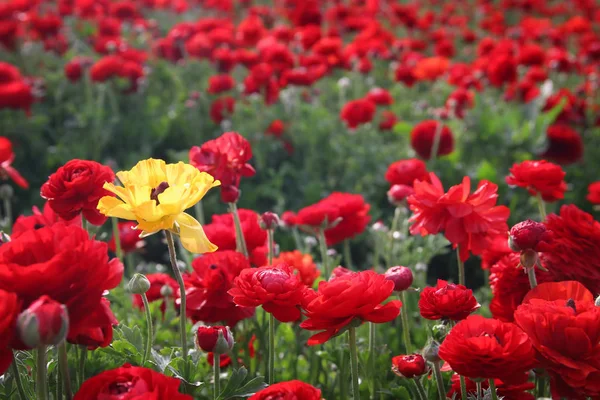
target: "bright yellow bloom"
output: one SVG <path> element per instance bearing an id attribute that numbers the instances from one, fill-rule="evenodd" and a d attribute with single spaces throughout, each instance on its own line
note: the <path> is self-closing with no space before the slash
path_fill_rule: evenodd
<path id="1" fill-rule="evenodd" d="M 190 165 L 180 162 L 176 164 L 166 164 L 163 160 L 147 159 L 140 162 L 129 171 L 121 171 L 116 174 L 123 185 L 122 187 L 106 182 L 103 188 L 113 193 L 118 197 L 106 196 L 101 198 L 98 204 L 99 211 L 106 216 L 134 220 L 138 223 L 136 229 L 142 230 L 141 236 L 147 236 L 162 230 L 168 230 L 180 236 L 184 248 L 193 253 L 203 253 L 216 251 L 217 247 L 209 241 L 200 223 L 184 211 L 194 205 L 202 199 L 209 189 L 220 185 L 219 181 L 209 174 L 201 171 Z"/>

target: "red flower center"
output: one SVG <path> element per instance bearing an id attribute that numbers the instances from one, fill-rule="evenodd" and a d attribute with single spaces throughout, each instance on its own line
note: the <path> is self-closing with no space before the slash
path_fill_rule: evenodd
<path id="1" fill-rule="evenodd" d="M 130 391 L 133 386 L 133 382 L 128 381 L 126 382 L 116 382 L 112 383 L 109 387 L 109 394 L 113 395 L 117 395 L 126 393 Z"/>
<path id="2" fill-rule="evenodd" d="M 568 307 L 572 308 L 575 313 L 577 313 L 576 305 L 575 301 L 571 298 L 567 300 L 566 305 Z"/>

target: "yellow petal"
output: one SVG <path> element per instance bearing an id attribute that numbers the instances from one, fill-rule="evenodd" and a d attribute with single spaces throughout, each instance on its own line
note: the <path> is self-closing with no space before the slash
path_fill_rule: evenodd
<path id="1" fill-rule="evenodd" d="M 191 191 L 192 193 L 186 201 L 185 209 L 190 208 L 201 200 L 206 194 L 210 189 L 215 187 L 220 186 L 220 181 L 215 180 L 213 176 L 209 174 L 204 172 L 200 172 L 196 179 L 191 183 L 193 187 Z"/>
<path id="2" fill-rule="evenodd" d="M 100 199 L 98 203 L 97 208 L 103 215 L 107 216 L 120 218 L 130 220 L 136 220 L 135 214 L 131 211 L 131 207 L 120 200 L 114 197 L 110 196 L 105 196 Z"/>
<path id="3" fill-rule="evenodd" d="M 180 213 L 185 210 L 184 206 L 187 195 L 188 197 L 187 189 L 182 186 L 169 186 L 165 191 L 158 195 L 159 204 L 158 208 L 161 213 L 165 215 L 175 215 Z"/>
<path id="4" fill-rule="evenodd" d="M 179 226 L 179 233 L 182 245 L 187 250 L 193 253 L 201 254 L 204 253 L 213 252 L 217 250 L 217 246 L 209 241 L 200 223 L 191 216 L 185 213 L 181 213 L 175 218 Z"/>

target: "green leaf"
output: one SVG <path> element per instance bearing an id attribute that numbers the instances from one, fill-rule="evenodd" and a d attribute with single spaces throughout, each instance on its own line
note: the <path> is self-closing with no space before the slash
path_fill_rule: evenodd
<path id="1" fill-rule="evenodd" d="M 394 125 L 393 130 L 397 135 L 403 136 L 407 135 L 411 132 L 413 127 L 411 124 L 404 121 L 400 121 Z"/>
<path id="2" fill-rule="evenodd" d="M 139 352 L 143 352 L 143 337 L 141 332 L 138 326 L 134 326 L 133 328 L 129 328 L 129 327 L 125 325 L 121 325 L 119 328 L 121 337 L 133 345 Z"/>

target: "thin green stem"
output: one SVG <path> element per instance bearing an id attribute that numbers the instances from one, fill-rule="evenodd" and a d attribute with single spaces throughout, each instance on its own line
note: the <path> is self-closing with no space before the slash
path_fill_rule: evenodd
<path id="1" fill-rule="evenodd" d="M 344 337 L 338 337 L 339 341 L 338 343 L 340 354 L 340 365 L 339 372 L 340 398 L 344 399 L 347 398 L 347 388 L 348 386 L 346 370 L 347 370 L 347 360 L 345 354 L 344 347 L 342 342 Z"/>
<path id="2" fill-rule="evenodd" d="M 376 271 L 377 271 L 379 266 L 380 250 L 380 245 L 378 240 L 376 238 L 375 240 L 373 256 L 373 270 Z"/>
<path id="3" fill-rule="evenodd" d="M 297 249 L 304 253 L 304 245 L 300 236 L 299 231 L 297 227 L 293 227 L 292 230 L 292 232 L 295 244 Z"/>
<path id="4" fill-rule="evenodd" d="M 135 272 L 135 265 L 134 256 L 131 252 L 127 254 L 126 253 L 124 262 L 125 264 L 125 269 L 127 272 L 127 276 L 132 277 Z"/>
<path id="5" fill-rule="evenodd" d="M 275 249 L 274 248 L 274 230 L 272 229 L 267 229 L 268 245 L 268 265 L 272 265 L 273 263 Z"/>
<path id="6" fill-rule="evenodd" d="M 112 229 L 113 237 L 115 242 L 116 256 L 119 260 L 123 261 L 123 255 L 121 242 L 120 237 L 120 233 L 118 225 L 118 220 L 115 216 L 111 218 L 112 222 Z"/>
<path id="7" fill-rule="evenodd" d="M 58 358 L 59 366 L 63 380 L 64 386 L 64 393 L 67 400 L 72 400 L 73 394 L 71 386 L 71 382 L 68 363 L 68 357 L 67 352 L 66 341 L 64 341 L 58 345 Z M 82 374 L 82 382 L 84 381 L 84 377 Z M 87 348 L 85 351 L 87 352 Z"/>
<path id="8" fill-rule="evenodd" d="M 28 399 L 25 393 L 20 374 L 18 368 L 18 366 L 16 358 L 13 353 L 13 360 L 11 366 L 15 381 L 19 395 L 20 400 L 28 400 Z"/>
<path id="9" fill-rule="evenodd" d="M 543 397 L 545 397 L 546 377 L 540 374 L 541 373 L 536 373 L 535 376 L 535 384 L 536 398 Z"/>
<path id="10" fill-rule="evenodd" d="M 248 259 L 249 255 L 247 248 L 246 243 L 243 232 L 236 203 L 229 203 L 230 212 L 232 213 L 236 234 L 236 241 L 238 246 L 237 251 L 243 254 Z"/>
<path id="11" fill-rule="evenodd" d="M 215 400 L 218 399 L 220 392 L 220 354 L 218 353 L 214 353 L 213 365 L 214 379 L 213 397 Z"/>
<path id="12" fill-rule="evenodd" d="M 87 357 L 87 348 L 84 346 L 80 346 L 79 363 L 78 370 L 79 382 L 80 386 L 82 385 L 85 380 L 85 368 Z"/>
<path id="13" fill-rule="evenodd" d="M 186 317 L 186 298 L 185 287 L 183 279 L 177 263 L 174 240 L 171 232 L 165 230 L 165 234 L 167 239 L 170 260 L 173 273 L 179 286 L 180 294 L 180 314 L 179 318 L 180 322 L 180 337 L 182 352 L 182 357 L 184 361 L 184 378 L 188 379 L 188 347 L 187 340 Z"/>
<path id="14" fill-rule="evenodd" d="M 63 400 L 63 389 L 62 374 L 60 368 L 57 368 L 56 390 L 56 399 L 61 400 Z M 56 349 L 56 350 L 58 354 L 58 349 Z"/>
<path id="15" fill-rule="evenodd" d="M 529 280 L 530 286 L 532 289 L 536 287 L 538 285 L 537 280 L 535 273 L 535 266 L 534 266 L 530 268 L 527 268 L 527 272 Z"/>
<path id="16" fill-rule="evenodd" d="M 457 256 L 458 272 L 459 284 L 465 286 L 466 286 L 465 271 L 465 266 L 460 256 L 460 246 L 457 246 L 456 252 Z"/>
<path id="17" fill-rule="evenodd" d="M 546 208 L 545 203 L 540 193 L 537 193 L 536 197 L 538 205 L 539 212 L 541 217 L 542 221 L 545 221 L 547 216 L 546 212 Z"/>
<path id="18" fill-rule="evenodd" d="M 466 382 L 464 376 L 460 375 L 460 382 L 461 398 L 464 399 L 468 399 L 467 393 Z"/>
<path id="19" fill-rule="evenodd" d="M 88 222 L 83 215 L 81 216 L 82 228 L 85 230 L 89 233 L 89 224 Z"/>
<path id="20" fill-rule="evenodd" d="M 326 281 L 328 279 L 330 274 L 329 267 L 329 258 L 327 252 L 327 245 L 324 230 L 320 229 L 318 233 L 318 237 L 320 248 L 321 257 L 323 272 L 323 277 Z"/>
<path id="21" fill-rule="evenodd" d="M 388 266 L 393 266 L 394 262 L 393 255 L 394 257 L 394 245 L 395 243 L 394 234 L 398 229 L 398 227 L 401 215 L 401 211 L 400 207 L 396 207 L 389 235 L 389 244 L 387 260 Z"/>
<path id="22" fill-rule="evenodd" d="M 414 380 L 420 400 L 427 400 L 428 398 L 425 390 L 420 380 L 420 377 L 415 377 Z"/>
<path id="23" fill-rule="evenodd" d="M 202 201 L 200 201 L 196 203 L 194 207 L 196 217 L 202 226 L 203 225 L 205 224 L 205 219 L 204 212 L 203 208 Z"/>
<path id="24" fill-rule="evenodd" d="M 410 326 L 408 306 L 407 299 L 406 291 L 403 291 L 398 295 L 402 303 L 401 317 L 403 337 L 406 354 L 411 354 L 412 350 L 412 346 L 410 332 Z"/>
<path id="25" fill-rule="evenodd" d="M 273 384 L 275 380 L 274 379 L 275 351 L 275 323 L 273 314 L 269 314 L 269 346 L 268 353 L 269 357 L 268 364 L 268 383 Z"/>
<path id="26" fill-rule="evenodd" d="M 477 399 L 483 398 L 482 397 L 482 385 L 481 381 L 476 381 L 476 393 Z"/>
<path id="27" fill-rule="evenodd" d="M 9 235 L 12 231 L 12 205 L 10 197 L 5 197 L 4 199 L 5 217 L 6 223 L 5 230 Z"/>
<path id="28" fill-rule="evenodd" d="M 359 376 L 358 369 L 358 359 L 356 337 L 356 328 L 352 327 L 348 331 L 350 352 L 351 362 L 352 386 L 353 390 L 353 396 L 354 400 L 360 400 Z"/>
<path id="29" fill-rule="evenodd" d="M 375 325 L 373 322 L 369 322 L 369 368 L 371 372 L 372 378 L 372 399 L 375 400 L 376 396 L 377 386 L 377 375 L 375 372 L 375 357 L 376 359 L 375 346 L 376 334 Z"/>
<path id="30" fill-rule="evenodd" d="M 46 355 L 46 346 L 41 346 L 37 348 L 36 355 L 36 396 L 37 400 L 48 400 L 47 385 L 47 378 Z"/>
<path id="31" fill-rule="evenodd" d="M 142 366 L 144 366 L 149 356 L 153 341 L 153 333 L 152 318 L 149 303 L 147 297 L 145 293 L 141 294 L 144 307 L 147 326 L 147 339 L 145 348 L 142 360 Z"/>
<path id="32" fill-rule="evenodd" d="M 494 379 L 489 379 L 489 388 L 491 393 L 492 399 L 493 400 L 498 400 L 497 391 L 496 393 L 496 388 L 495 384 Z"/>
<path id="33" fill-rule="evenodd" d="M 343 243 L 343 254 L 345 263 L 347 268 L 352 270 L 353 268 L 353 264 L 352 260 L 350 243 L 348 239 L 345 239 Z"/>
<path id="34" fill-rule="evenodd" d="M 440 400 L 444 400 L 446 399 L 445 392 L 445 388 L 443 380 L 443 378 L 440 367 L 440 362 L 433 362 L 433 366 L 439 397 Z"/>

